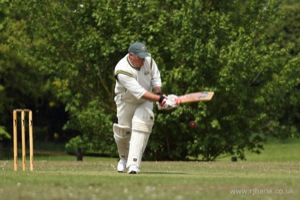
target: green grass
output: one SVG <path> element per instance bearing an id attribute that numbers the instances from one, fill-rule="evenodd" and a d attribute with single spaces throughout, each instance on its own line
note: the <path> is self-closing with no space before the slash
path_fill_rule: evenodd
<path id="1" fill-rule="evenodd" d="M 271 141 L 264 144 L 264 150 L 259 154 L 251 153 L 246 151 L 246 160 L 249 161 L 270 162 L 274 161 L 287 162 L 296 161 L 300 161 L 300 139 L 294 139 L 292 140 L 285 141 L 271 140 Z M 228 156 L 227 158 L 217 159 L 220 161 L 229 161 L 230 159 Z"/>
<path id="2" fill-rule="evenodd" d="M 40 200 L 44 199 L 59 200 L 65 200 L 70 199 L 74 200 L 113 199 L 135 200 L 140 199 L 146 200 L 151 199 L 175 200 L 226 199 L 300 199 L 300 159 L 299 155 L 300 149 L 300 142 L 272 143 L 265 146 L 265 150 L 261 155 L 247 154 L 248 161 L 231 162 L 229 158 L 211 162 L 143 162 L 141 174 L 131 175 L 116 172 L 117 158 L 106 158 L 84 157 L 84 162 L 76 162 L 74 156 L 61 155 L 43 156 L 35 156 L 34 172 L 13 171 L 13 164 L 11 160 L 0 161 L 0 198 L 7 200 Z"/>
<path id="3" fill-rule="evenodd" d="M 260 154 L 247 154 L 247 160 L 252 161 L 264 161 L 262 162 L 271 161 L 278 161 L 285 162 L 296 161 L 300 161 L 300 153 L 299 155 L 300 149 L 300 140 L 298 139 L 299 140 L 281 142 L 277 141 L 264 145 L 265 150 Z"/>

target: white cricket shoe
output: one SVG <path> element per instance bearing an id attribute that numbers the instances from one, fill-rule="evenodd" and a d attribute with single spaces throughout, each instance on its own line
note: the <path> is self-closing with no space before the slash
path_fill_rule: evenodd
<path id="1" fill-rule="evenodd" d="M 127 159 L 121 158 L 118 163 L 117 167 L 117 171 L 120 172 L 125 172 L 126 168 Z"/>
<path id="2" fill-rule="evenodd" d="M 128 174 L 138 174 L 140 170 L 139 169 L 136 165 L 132 165 L 130 166 L 129 167 Z"/>

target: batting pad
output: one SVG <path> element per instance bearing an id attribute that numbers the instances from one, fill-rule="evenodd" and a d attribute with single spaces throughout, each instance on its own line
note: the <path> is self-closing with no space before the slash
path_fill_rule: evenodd
<path id="1" fill-rule="evenodd" d="M 135 165 L 139 168 L 141 167 L 141 163 L 143 154 L 147 144 L 150 134 L 150 133 L 134 131 L 133 129 L 130 143 L 130 148 L 127 163 L 127 167 L 132 166 L 130 165 Z"/>
<path id="2" fill-rule="evenodd" d="M 152 128 L 154 123 L 154 114 L 151 109 L 142 107 L 142 108 L 137 109 L 134 114 L 134 116 L 132 122 L 132 130 L 140 131 L 143 132 L 150 133 L 152 132 Z"/>
<path id="3" fill-rule="evenodd" d="M 127 158 L 128 156 L 129 146 L 129 142 L 131 134 L 131 128 L 127 126 L 123 126 L 118 124 L 114 124 L 113 126 L 114 138 L 117 145 L 118 150 L 120 159 L 121 158 Z"/>
<path id="4" fill-rule="evenodd" d="M 154 122 L 154 115 L 152 111 L 148 108 L 139 108 L 141 109 L 137 109 L 134 115 L 132 122 L 132 133 L 130 141 L 130 146 L 128 158 L 127 163 L 127 168 L 131 165 L 135 165 L 139 168 L 141 167 L 141 163 L 143 154 L 147 144 Z"/>

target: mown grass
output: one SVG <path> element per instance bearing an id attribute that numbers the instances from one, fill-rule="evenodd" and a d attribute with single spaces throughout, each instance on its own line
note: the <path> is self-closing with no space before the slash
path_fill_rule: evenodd
<path id="1" fill-rule="evenodd" d="M 275 162 L 279 162 L 277 161 L 283 162 L 300 161 L 300 153 L 299 155 L 300 149 L 300 139 L 293 139 L 281 141 L 271 139 L 265 144 L 264 145 L 264 150 L 259 154 L 251 153 L 246 151 L 246 160 L 249 161 L 270 162 L 274 161 Z M 217 159 L 220 161 L 224 161 L 229 160 L 231 159 L 227 157 L 228 158 Z"/>
<path id="2" fill-rule="evenodd" d="M 35 157 L 34 172 L 13 171 L 13 164 L 11 160 L 0 161 L 0 199 L 11 200 L 19 199 L 26 200 L 44 199 L 59 200 L 72 199 L 76 200 L 95 199 L 117 199 L 132 200 L 141 199 L 145 200 L 152 199 L 176 200 L 205 199 L 300 199 L 300 156 L 295 152 L 300 152 L 300 142 L 294 143 L 272 143 L 265 146 L 266 150 L 260 155 L 248 154 L 248 161 L 231 162 L 229 158 L 210 162 L 143 162 L 142 171 L 137 175 L 131 175 L 116 172 L 117 158 L 100 158 L 84 157 L 84 162 L 76 162 L 74 156 L 51 156 Z"/>

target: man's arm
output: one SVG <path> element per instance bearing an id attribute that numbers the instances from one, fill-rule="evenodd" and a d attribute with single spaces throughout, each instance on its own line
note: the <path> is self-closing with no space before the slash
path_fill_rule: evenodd
<path id="1" fill-rule="evenodd" d="M 146 99 L 152 101 L 161 103 L 163 101 L 164 97 L 162 95 L 151 93 L 153 92 L 146 91 L 142 97 L 144 99 Z"/>
<path id="2" fill-rule="evenodd" d="M 162 93 L 161 87 L 154 87 L 153 89 L 155 94 L 161 95 Z"/>
<path id="3" fill-rule="evenodd" d="M 161 93 L 162 93 L 161 87 L 155 87 L 154 89 L 153 87 L 154 93 L 154 95 L 152 92 L 146 91 L 144 95 L 143 94 L 142 98 L 152 101 L 159 102 L 161 103 L 163 101 L 164 97 L 163 98 Z"/>

